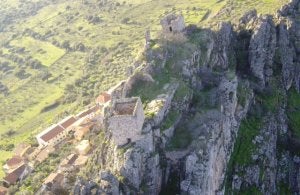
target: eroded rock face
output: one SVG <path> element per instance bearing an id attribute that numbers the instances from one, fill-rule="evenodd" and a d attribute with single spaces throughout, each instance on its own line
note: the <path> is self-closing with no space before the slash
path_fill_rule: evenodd
<path id="1" fill-rule="evenodd" d="M 222 186 L 225 175 L 226 166 L 230 156 L 236 134 L 238 130 L 238 125 L 240 121 L 240 118 L 236 117 L 235 113 L 237 105 L 237 98 L 236 93 L 238 82 L 236 77 L 230 80 L 225 77 L 221 81 L 219 86 L 220 102 L 223 108 L 219 111 L 215 111 L 211 114 L 207 113 L 203 118 L 203 124 L 201 128 L 203 133 L 199 137 L 196 142 L 196 146 L 195 153 L 190 154 L 186 159 L 185 164 L 185 178 L 181 183 L 181 187 L 182 193 L 193 194 L 222 194 L 223 192 Z M 246 106 L 243 109 L 248 110 L 250 100 L 247 100 Z M 239 116 L 242 118 L 245 116 Z"/>
<path id="2" fill-rule="evenodd" d="M 300 9 L 300 1 L 298 0 L 293 0 L 287 5 L 283 6 L 281 10 L 278 12 L 277 17 L 283 21 L 282 23 L 284 23 L 286 19 L 286 24 L 288 33 L 286 33 L 281 29 L 282 35 L 283 33 L 286 37 L 288 34 L 288 40 L 286 40 L 286 44 L 289 41 L 288 47 L 286 51 L 283 55 L 286 55 L 291 58 L 287 59 L 287 63 L 283 64 L 286 67 L 283 67 L 283 78 L 285 82 L 286 88 L 287 88 L 291 85 L 291 81 L 293 83 L 295 87 L 298 92 L 300 91 L 300 35 L 300 19 L 299 21 L 300 12 L 299 7 Z M 294 54 L 293 58 L 292 58 L 292 54 Z M 293 59 L 292 63 L 290 59 Z M 289 80 L 287 77 L 290 76 Z"/>
<path id="3" fill-rule="evenodd" d="M 212 53 L 211 60 L 209 64 L 209 67 L 214 68 L 218 67 L 225 70 L 226 69 L 230 66 L 230 59 L 232 53 L 233 55 L 233 50 L 232 46 L 234 43 L 234 37 L 233 28 L 231 24 L 223 22 L 224 23 L 220 23 L 219 27 L 219 31 L 217 32 L 216 37 L 214 43 L 214 47 Z"/>
<path id="4" fill-rule="evenodd" d="M 282 72 L 283 82 L 286 89 L 287 91 L 291 86 L 292 84 L 294 79 L 295 69 L 295 63 L 294 63 L 296 55 L 295 50 L 290 40 L 290 38 L 288 30 L 288 26 L 285 22 L 281 22 L 279 26 L 279 44 L 280 58 L 282 65 Z"/>
<path id="5" fill-rule="evenodd" d="M 214 86 L 213 95 L 208 97 L 213 103 L 218 102 L 218 107 L 204 111 L 197 122 L 198 134 L 193 137 L 193 142 L 184 155 L 180 157 L 184 165 L 183 177 L 180 183 L 180 189 L 183 194 L 224 194 L 224 182 L 226 170 L 239 128 L 240 122 L 247 114 L 254 99 L 254 93 L 251 88 L 255 83 L 262 92 L 277 73 L 282 79 L 282 84 L 287 91 L 294 85 L 299 91 L 300 73 L 300 22 L 294 18 L 299 17 L 299 0 L 294 0 L 288 5 L 283 7 L 277 15 L 279 21 L 276 26 L 271 16 L 258 17 L 255 10 L 248 12 L 240 21 L 240 27 L 245 29 L 252 38 L 246 38 L 251 44 L 244 49 L 249 55 L 247 66 L 254 79 L 243 80 L 247 87 L 248 95 L 244 98 L 245 103 L 241 105 L 238 93 L 238 86 L 242 79 L 237 77 L 231 65 L 235 63 L 236 52 L 234 46 L 237 40 L 232 25 L 225 23 L 220 24 L 218 32 L 209 34 L 210 40 L 207 44 L 206 58 L 201 68 L 199 64 L 199 57 L 202 51 L 194 50 L 190 59 L 181 59 L 182 69 L 182 75 L 194 90 L 200 90 L 204 84 Z M 101 177 L 99 191 L 107 193 L 116 194 L 125 193 L 134 193 L 159 194 L 163 185 L 168 179 L 168 168 L 163 167 L 167 157 L 165 147 L 166 143 L 171 139 L 174 133 L 174 124 L 161 134 L 160 125 L 171 107 L 179 110 L 181 114 L 188 109 L 193 96 L 187 97 L 182 105 L 173 105 L 172 100 L 177 86 L 170 93 L 160 97 L 156 100 L 164 99 L 162 108 L 156 117 L 150 119 L 143 129 L 143 138 L 125 150 L 121 156 L 114 147 L 109 146 L 103 154 L 96 159 L 103 164 L 102 168 L 114 174 Z M 277 115 L 271 113 L 264 118 L 264 123 L 258 134 L 252 142 L 259 147 L 252 155 L 251 159 L 258 163 L 247 166 L 235 166 L 231 185 L 234 190 L 240 190 L 246 187 L 256 186 L 265 194 L 276 194 L 279 182 L 288 180 L 292 187 L 294 192 L 299 193 L 300 189 L 300 162 L 299 157 L 291 155 L 289 152 L 277 153 L 277 141 L 282 139 L 286 142 L 288 138 L 288 132 L 287 117 L 285 111 L 286 101 Z M 83 193 L 90 189 L 89 184 L 79 184 L 80 188 L 75 188 Z M 122 184 L 115 179 L 118 174 L 125 179 Z M 143 79 L 153 83 L 152 77 L 144 74 Z M 137 81 L 131 80 L 130 87 Z M 147 187 L 147 191 L 142 190 Z"/>
<path id="6" fill-rule="evenodd" d="M 258 79 L 260 85 L 264 88 L 266 83 L 270 80 L 270 78 L 273 74 L 273 58 L 275 54 L 276 42 L 276 29 L 273 21 L 271 16 L 267 16 L 258 19 L 256 26 L 254 28 L 254 32 L 252 36 L 250 41 L 249 52 L 249 58 L 250 68 L 253 75 L 255 77 Z"/>

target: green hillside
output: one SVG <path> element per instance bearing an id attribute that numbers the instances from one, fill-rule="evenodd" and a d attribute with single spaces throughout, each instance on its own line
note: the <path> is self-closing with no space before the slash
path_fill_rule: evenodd
<path id="1" fill-rule="evenodd" d="M 145 29 L 150 28 L 152 37 L 158 36 L 160 29 L 159 20 L 166 14 L 172 12 L 182 13 L 187 24 L 196 24 L 203 27 L 215 26 L 220 21 L 236 21 L 242 14 L 251 9 L 256 8 L 259 13 L 272 13 L 289 0 L 188 0 L 184 1 L 170 0 L 85 0 L 33 0 L 29 1 L 19 0 L 0 0 L 0 126 L 0 162 L 3 163 L 11 155 L 13 147 L 23 141 L 34 143 L 33 135 L 67 115 L 78 112 L 94 98 L 100 92 L 107 89 L 121 80 L 126 79 L 126 69 L 132 65 L 138 55 L 143 50 Z M 0 170 L 0 178 L 4 174 Z"/>

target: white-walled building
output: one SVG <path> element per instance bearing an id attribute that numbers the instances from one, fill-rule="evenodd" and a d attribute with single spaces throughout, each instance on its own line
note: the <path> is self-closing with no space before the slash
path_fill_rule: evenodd
<path id="1" fill-rule="evenodd" d="M 73 125 L 76 121 L 76 118 L 72 117 L 74 116 L 70 116 L 66 118 L 59 123 L 51 126 L 40 133 L 36 136 L 38 142 L 40 146 L 44 146 L 51 145 L 49 144 L 55 145 L 59 143 L 66 138 L 69 131 L 72 130 L 72 123 Z"/>

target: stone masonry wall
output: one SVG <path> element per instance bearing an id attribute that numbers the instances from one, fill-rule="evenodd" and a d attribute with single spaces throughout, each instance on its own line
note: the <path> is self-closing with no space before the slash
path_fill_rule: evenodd
<path id="1" fill-rule="evenodd" d="M 109 129 L 112 133 L 112 138 L 114 141 L 116 145 L 123 145 L 127 143 L 129 138 L 132 142 L 134 142 L 139 139 L 140 139 L 143 125 L 145 116 L 144 115 L 142 104 L 140 99 L 138 99 L 133 115 L 121 115 L 113 116 L 108 119 L 108 127 Z"/>
<path id="2" fill-rule="evenodd" d="M 181 15 L 169 14 L 171 15 L 168 15 L 164 18 L 161 21 L 162 28 L 164 33 L 177 33 L 182 32 L 185 28 L 185 24 L 183 16 Z"/>

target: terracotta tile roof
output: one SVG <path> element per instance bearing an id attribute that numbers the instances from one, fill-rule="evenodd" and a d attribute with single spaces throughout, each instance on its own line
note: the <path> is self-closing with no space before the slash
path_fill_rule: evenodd
<path id="1" fill-rule="evenodd" d="M 49 154 L 55 151 L 55 148 L 51 146 L 48 146 L 46 147 L 39 152 L 36 157 L 35 160 L 39 162 L 43 162 L 46 158 L 47 159 Z"/>
<path id="2" fill-rule="evenodd" d="M 71 154 L 61 162 L 61 166 L 72 165 L 74 163 L 78 156 L 75 154 Z"/>
<path id="3" fill-rule="evenodd" d="M 74 134 L 75 138 L 81 140 L 84 136 L 86 134 L 90 131 L 90 126 L 82 126 L 84 127 L 79 127 L 75 132 Z"/>
<path id="4" fill-rule="evenodd" d="M 46 142 L 52 139 L 58 135 L 60 133 L 64 131 L 64 128 L 59 125 L 57 125 L 55 126 L 45 134 L 41 136 L 41 140 L 42 139 Z"/>
<path id="5" fill-rule="evenodd" d="M 15 184 L 20 178 L 20 177 L 23 173 L 26 168 L 26 166 L 24 163 L 23 165 L 16 169 L 5 177 L 4 180 L 5 181 L 9 184 Z"/>
<path id="6" fill-rule="evenodd" d="M 72 117 L 74 116 L 70 116 L 66 118 L 59 123 L 62 127 L 66 129 L 67 128 L 72 125 L 72 124 L 76 122 L 76 118 Z"/>
<path id="7" fill-rule="evenodd" d="M 106 92 L 104 92 L 100 94 L 96 99 L 96 103 L 105 103 L 111 100 L 111 95 Z"/>
<path id="8" fill-rule="evenodd" d="M 16 166 L 17 165 L 23 162 L 24 159 L 22 157 L 18 156 L 14 156 L 5 163 L 10 167 Z"/>
<path id="9" fill-rule="evenodd" d="M 86 116 L 92 113 L 97 111 L 99 108 L 97 105 L 95 106 L 94 106 L 78 114 L 77 117 L 81 118 Z"/>
<path id="10" fill-rule="evenodd" d="M 52 173 L 45 179 L 44 184 L 48 185 L 46 184 L 60 183 L 63 179 L 64 178 L 63 174 L 59 173 Z"/>
<path id="11" fill-rule="evenodd" d="M 6 195 L 8 191 L 8 188 L 6 188 L 2 186 L 0 186 L 0 195 Z"/>
<path id="12" fill-rule="evenodd" d="M 88 158 L 89 157 L 85 156 L 80 155 L 76 160 L 74 164 L 76 166 L 80 166 L 85 165 L 86 161 L 87 163 Z"/>

